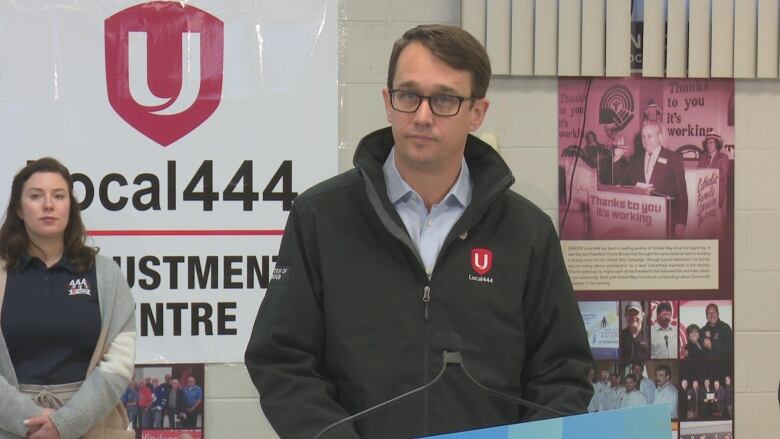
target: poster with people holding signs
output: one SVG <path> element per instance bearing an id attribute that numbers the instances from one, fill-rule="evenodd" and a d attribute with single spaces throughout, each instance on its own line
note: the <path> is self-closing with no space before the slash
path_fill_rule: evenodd
<path id="1" fill-rule="evenodd" d="M 733 415 L 734 165 L 734 85 L 733 80 L 634 78 L 559 79 L 559 222 L 564 256 L 585 320 L 590 322 L 589 334 L 594 357 L 600 360 L 592 372 L 595 396 L 591 411 L 665 402 L 670 403 L 670 417 L 681 434 L 695 431 L 730 432 Z M 617 346 L 614 358 L 607 354 L 606 346 Z M 719 421 L 717 428 L 702 423 Z M 612 331 L 609 322 L 616 322 Z"/>

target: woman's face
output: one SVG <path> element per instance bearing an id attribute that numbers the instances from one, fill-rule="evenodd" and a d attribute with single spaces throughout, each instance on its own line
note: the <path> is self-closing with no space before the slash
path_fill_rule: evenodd
<path id="1" fill-rule="evenodd" d="M 688 337 L 690 342 L 694 343 L 698 343 L 700 334 L 699 335 L 699 331 L 694 330 L 690 332 L 689 337 Z"/>
<path id="2" fill-rule="evenodd" d="M 714 139 L 710 139 L 705 143 L 707 152 L 708 154 L 712 154 L 716 152 L 717 150 L 717 144 L 715 140 Z"/>
<path id="3" fill-rule="evenodd" d="M 31 175 L 24 184 L 22 190 L 19 210 L 17 214 L 24 223 L 28 236 L 33 242 L 37 241 L 57 239 L 63 240 L 65 230 L 69 221 L 70 205 L 70 196 L 67 182 L 59 173 L 49 172 L 38 172 Z"/>

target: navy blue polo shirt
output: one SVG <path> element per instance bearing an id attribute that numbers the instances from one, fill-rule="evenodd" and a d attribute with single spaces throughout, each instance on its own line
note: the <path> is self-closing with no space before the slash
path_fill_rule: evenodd
<path id="1" fill-rule="evenodd" d="M 83 274 L 65 257 L 48 269 L 38 257 L 23 256 L 15 269 L 8 272 L 6 288 L 0 318 L 0 324 L 19 383 L 46 385 L 68 383 L 85 379 L 87 369 L 98 340 L 101 328 L 101 320 L 98 299 L 95 266 Z"/>

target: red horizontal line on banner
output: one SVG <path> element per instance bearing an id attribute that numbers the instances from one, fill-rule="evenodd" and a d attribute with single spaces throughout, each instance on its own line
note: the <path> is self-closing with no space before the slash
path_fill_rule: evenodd
<path id="1" fill-rule="evenodd" d="M 265 230 L 249 229 L 245 230 L 229 229 L 220 230 L 218 229 L 209 229 L 207 230 L 91 230 L 86 233 L 90 236 L 279 236 L 283 235 L 284 230 L 277 230 L 269 229 Z"/>

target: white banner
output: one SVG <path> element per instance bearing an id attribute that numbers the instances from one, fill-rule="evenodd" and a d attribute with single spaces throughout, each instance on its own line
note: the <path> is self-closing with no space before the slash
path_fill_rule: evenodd
<path id="1" fill-rule="evenodd" d="M 294 195 L 337 172 L 337 0 L 259 0 L 155 2 L 51 0 L 44 2 L 0 2 L 0 149 L 0 203 L 6 207 L 12 177 L 27 161 L 50 155 L 59 159 L 73 172 L 77 197 L 82 204 L 84 221 L 101 253 L 116 259 L 128 277 L 136 299 L 139 336 L 137 362 L 241 362 Z"/>

